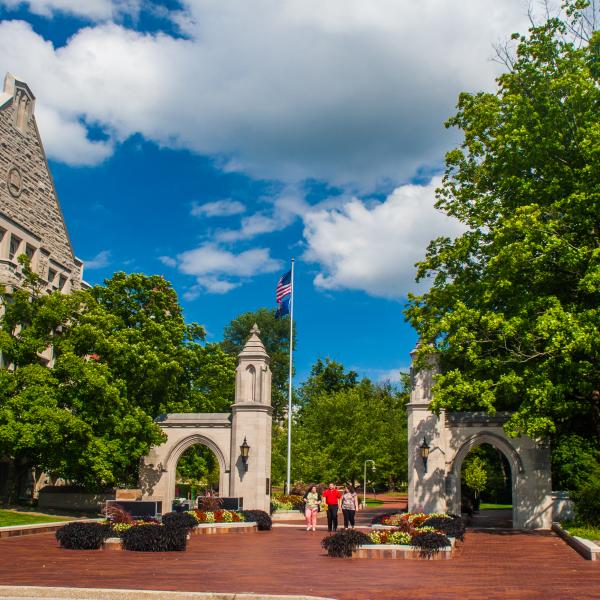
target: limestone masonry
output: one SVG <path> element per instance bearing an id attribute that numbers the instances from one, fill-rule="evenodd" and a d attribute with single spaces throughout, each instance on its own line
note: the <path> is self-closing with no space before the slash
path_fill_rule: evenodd
<path id="1" fill-rule="evenodd" d="M 4 87 L 0 95 L 0 283 L 8 287 L 19 286 L 22 279 L 21 268 L 16 258 L 23 253 L 29 256 L 33 269 L 44 281 L 48 292 L 58 289 L 65 293 L 79 289 L 86 284 L 82 282 L 83 263 L 74 255 L 48 165 L 34 114 L 35 98 L 27 84 L 8 73 L 4 81 Z"/>

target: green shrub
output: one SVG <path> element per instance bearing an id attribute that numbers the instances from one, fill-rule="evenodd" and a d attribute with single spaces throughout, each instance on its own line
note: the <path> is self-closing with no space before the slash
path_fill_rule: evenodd
<path id="1" fill-rule="evenodd" d="M 61 547 L 68 549 L 79 550 L 96 550 L 101 547 L 105 539 L 111 536 L 111 529 L 109 525 L 101 523 L 93 523 L 71 522 L 55 532 L 55 536 Z"/>
<path id="2" fill-rule="evenodd" d="M 447 516 L 434 516 L 430 517 L 424 521 L 424 525 L 431 527 L 450 537 L 453 537 L 463 542 L 465 530 L 465 526 L 462 517 L 455 515 L 449 515 Z"/>
<path id="3" fill-rule="evenodd" d="M 246 522 L 256 522 L 258 530 L 263 531 L 270 530 L 272 527 L 272 522 L 271 518 L 267 512 L 259 510 L 245 510 L 240 512 Z"/>
<path id="4" fill-rule="evenodd" d="M 123 549 L 131 551 L 157 552 L 174 551 L 185 551 L 187 543 L 187 530 L 183 527 L 171 527 L 163 525 L 148 525 L 132 527 L 121 534 Z"/>
<path id="5" fill-rule="evenodd" d="M 590 477 L 600 477 L 600 453 L 593 441 L 575 434 L 570 434 L 562 436 L 555 440 L 552 446 L 552 467 L 553 489 L 574 491 L 583 486 Z"/>
<path id="6" fill-rule="evenodd" d="M 373 543 L 368 535 L 359 531 L 349 529 L 339 531 L 323 539 L 321 543 L 322 547 L 326 549 L 329 556 L 334 557 L 343 557 L 350 558 L 353 552 L 358 546 Z"/>
<path id="7" fill-rule="evenodd" d="M 179 513 L 175 512 L 171 512 L 163 515 L 162 520 L 163 525 L 173 528 L 182 528 L 188 531 L 196 527 L 198 521 L 196 517 L 188 512 Z"/>
<path id="8" fill-rule="evenodd" d="M 600 477 L 591 477 L 588 481 L 583 484 L 576 490 L 571 492 L 570 496 L 573 501 L 576 514 L 579 521 L 594 526 L 600 526 Z"/>
<path id="9" fill-rule="evenodd" d="M 446 535 L 430 531 L 418 532 L 412 539 L 411 544 L 413 547 L 420 550 L 420 556 L 423 558 L 430 558 L 442 549 L 451 545 L 450 541 Z"/>

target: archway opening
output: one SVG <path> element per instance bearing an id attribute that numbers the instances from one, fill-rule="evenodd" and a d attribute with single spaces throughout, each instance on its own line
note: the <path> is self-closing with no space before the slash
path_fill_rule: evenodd
<path id="1" fill-rule="evenodd" d="M 472 448 L 462 462 L 461 471 L 461 511 L 473 514 L 473 527 L 511 528 L 513 524 L 512 516 L 514 500 L 513 493 L 513 477 L 509 461 L 502 451 L 489 443 L 482 443 Z"/>
<path id="2" fill-rule="evenodd" d="M 202 496 L 219 494 L 220 470 L 219 460 L 211 449 L 201 443 L 190 446 L 182 453 L 177 462 L 173 506 L 174 510 L 186 510 L 196 506 L 197 498 Z"/>

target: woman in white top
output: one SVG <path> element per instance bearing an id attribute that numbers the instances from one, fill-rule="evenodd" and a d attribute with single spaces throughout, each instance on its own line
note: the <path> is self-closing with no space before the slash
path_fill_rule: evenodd
<path id="1" fill-rule="evenodd" d="M 341 503 L 344 520 L 344 529 L 346 529 L 350 526 L 354 530 L 355 522 L 355 515 L 358 508 L 358 497 L 354 489 L 351 485 L 345 485 Z"/>

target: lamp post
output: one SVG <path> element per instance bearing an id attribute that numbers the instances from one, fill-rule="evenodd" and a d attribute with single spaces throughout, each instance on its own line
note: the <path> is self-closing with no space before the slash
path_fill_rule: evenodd
<path id="1" fill-rule="evenodd" d="M 424 469 L 424 473 L 427 473 L 427 464 L 430 448 L 428 444 L 424 435 L 423 440 L 423 441 L 419 447 L 421 456 L 423 461 Z"/>
<path id="2" fill-rule="evenodd" d="M 250 448 L 245 437 L 243 442 L 240 446 L 240 453 L 242 461 L 244 465 L 246 473 L 248 470 L 248 460 Z"/>
<path id="3" fill-rule="evenodd" d="M 363 508 L 366 507 L 366 496 L 367 478 L 366 480 L 367 474 L 367 463 L 371 462 L 373 466 L 372 468 L 374 472 L 375 470 L 375 462 L 371 459 L 367 459 L 364 463 L 364 475 L 363 480 L 364 484 L 363 493 Z"/>

